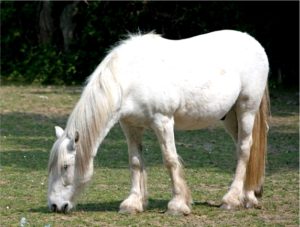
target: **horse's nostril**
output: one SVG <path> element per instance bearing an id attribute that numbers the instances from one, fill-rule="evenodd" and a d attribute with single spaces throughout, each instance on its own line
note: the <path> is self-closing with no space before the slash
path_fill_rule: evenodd
<path id="1" fill-rule="evenodd" d="M 56 212 L 57 210 L 57 205 L 56 204 L 52 204 L 50 209 L 51 209 L 52 212 Z"/>
<path id="2" fill-rule="evenodd" d="M 63 205 L 62 208 L 62 212 L 66 213 L 68 210 L 68 203 L 67 203 Z"/>

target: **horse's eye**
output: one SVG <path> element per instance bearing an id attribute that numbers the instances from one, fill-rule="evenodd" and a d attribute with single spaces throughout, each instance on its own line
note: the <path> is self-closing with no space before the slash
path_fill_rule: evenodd
<path id="1" fill-rule="evenodd" d="M 64 170 L 67 170 L 68 169 L 68 165 L 66 163 L 63 167 Z"/>

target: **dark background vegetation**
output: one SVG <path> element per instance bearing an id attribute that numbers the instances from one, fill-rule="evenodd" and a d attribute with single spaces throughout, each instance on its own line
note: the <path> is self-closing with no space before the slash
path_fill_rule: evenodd
<path id="1" fill-rule="evenodd" d="M 126 1 L 121 2 L 109 1 L 40 1 L 28 2 L 11 1 L 0 3 L 1 9 L 1 83 L 71 84 L 81 84 L 99 63 L 106 53 L 115 43 L 124 38 L 126 34 L 130 33 L 155 31 L 170 39 L 181 39 L 220 29 L 234 29 L 249 33 L 253 36 L 264 46 L 269 57 L 271 70 L 270 76 L 271 86 L 298 86 L 299 82 L 299 1 L 279 1 L 229 2 L 213 1 L 209 2 L 197 1 L 190 2 Z"/>

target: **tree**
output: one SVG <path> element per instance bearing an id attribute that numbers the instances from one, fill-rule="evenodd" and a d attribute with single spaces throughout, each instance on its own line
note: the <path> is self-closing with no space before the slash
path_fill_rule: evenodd
<path id="1" fill-rule="evenodd" d="M 41 6 L 41 9 L 39 15 L 39 31 L 40 29 L 39 38 L 39 42 L 44 45 L 47 44 L 51 43 L 53 34 L 54 27 L 53 23 L 52 12 L 52 4 L 54 3 L 49 0 L 45 0 L 40 2 Z"/>
<path id="2" fill-rule="evenodd" d="M 75 1 L 71 3 L 66 5 L 61 14 L 60 19 L 60 28 L 62 32 L 64 43 L 64 49 L 67 53 L 69 50 L 69 49 L 74 37 L 74 32 L 76 25 L 73 19 L 76 15 L 78 12 L 78 6 L 79 2 L 77 1 Z"/>
<path id="3" fill-rule="evenodd" d="M 36 2 L 1 2 L 1 45 L 2 49 L 1 56 L 1 75 L 1 80 L 12 81 L 47 83 L 80 83 L 89 75 L 104 56 L 108 49 L 128 33 L 145 32 L 155 31 L 170 39 L 181 39 L 220 29 L 234 29 L 246 32 L 255 37 L 265 48 L 270 60 L 271 78 L 274 81 L 278 80 L 287 85 L 298 84 L 299 78 L 299 2 L 197 2 L 170 2 L 134 1 L 126 2 L 92 1 L 88 4 L 84 1 L 53 1 L 47 0 Z"/>

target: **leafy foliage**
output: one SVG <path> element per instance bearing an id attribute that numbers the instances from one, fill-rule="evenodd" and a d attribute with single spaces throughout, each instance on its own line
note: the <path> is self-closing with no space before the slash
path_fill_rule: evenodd
<path id="1" fill-rule="evenodd" d="M 83 1 L 77 4 L 71 14 L 65 14 L 67 8 L 75 3 L 71 1 L 50 1 L 48 8 L 49 12 L 48 17 L 42 14 L 45 6 L 44 1 L 28 2 L 1 2 L 1 26 L 2 30 L 1 41 L 1 72 L 2 82 L 13 82 L 47 84 L 81 84 L 99 63 L 110 47 L 114 45 L 128 33 L 155 31 L 170 39 L 181 39 L 216 30 L 225 29 L 234 29 L 246 32 L 257 38 L 265 47 L 271 63 L 271 77 L 276 87 L 277 82 L 291 84 L 297 82 L 299 73 L 298 64 L 299 58 L 298 54 L 299 44 L 299 2 L 170 2 L 134 1 L 126 2 L 92 1 L 87 3 Z M 62 24 L 72 31 L 71 43 L 70 47 L 66 49 L 65 37 L 62 30 Z M 43 26 L 49 30 L 49 43 L 42 42 L 41 33 Z M 63 24 L 63 15 L 69 18 L 69 24 Z"/>

